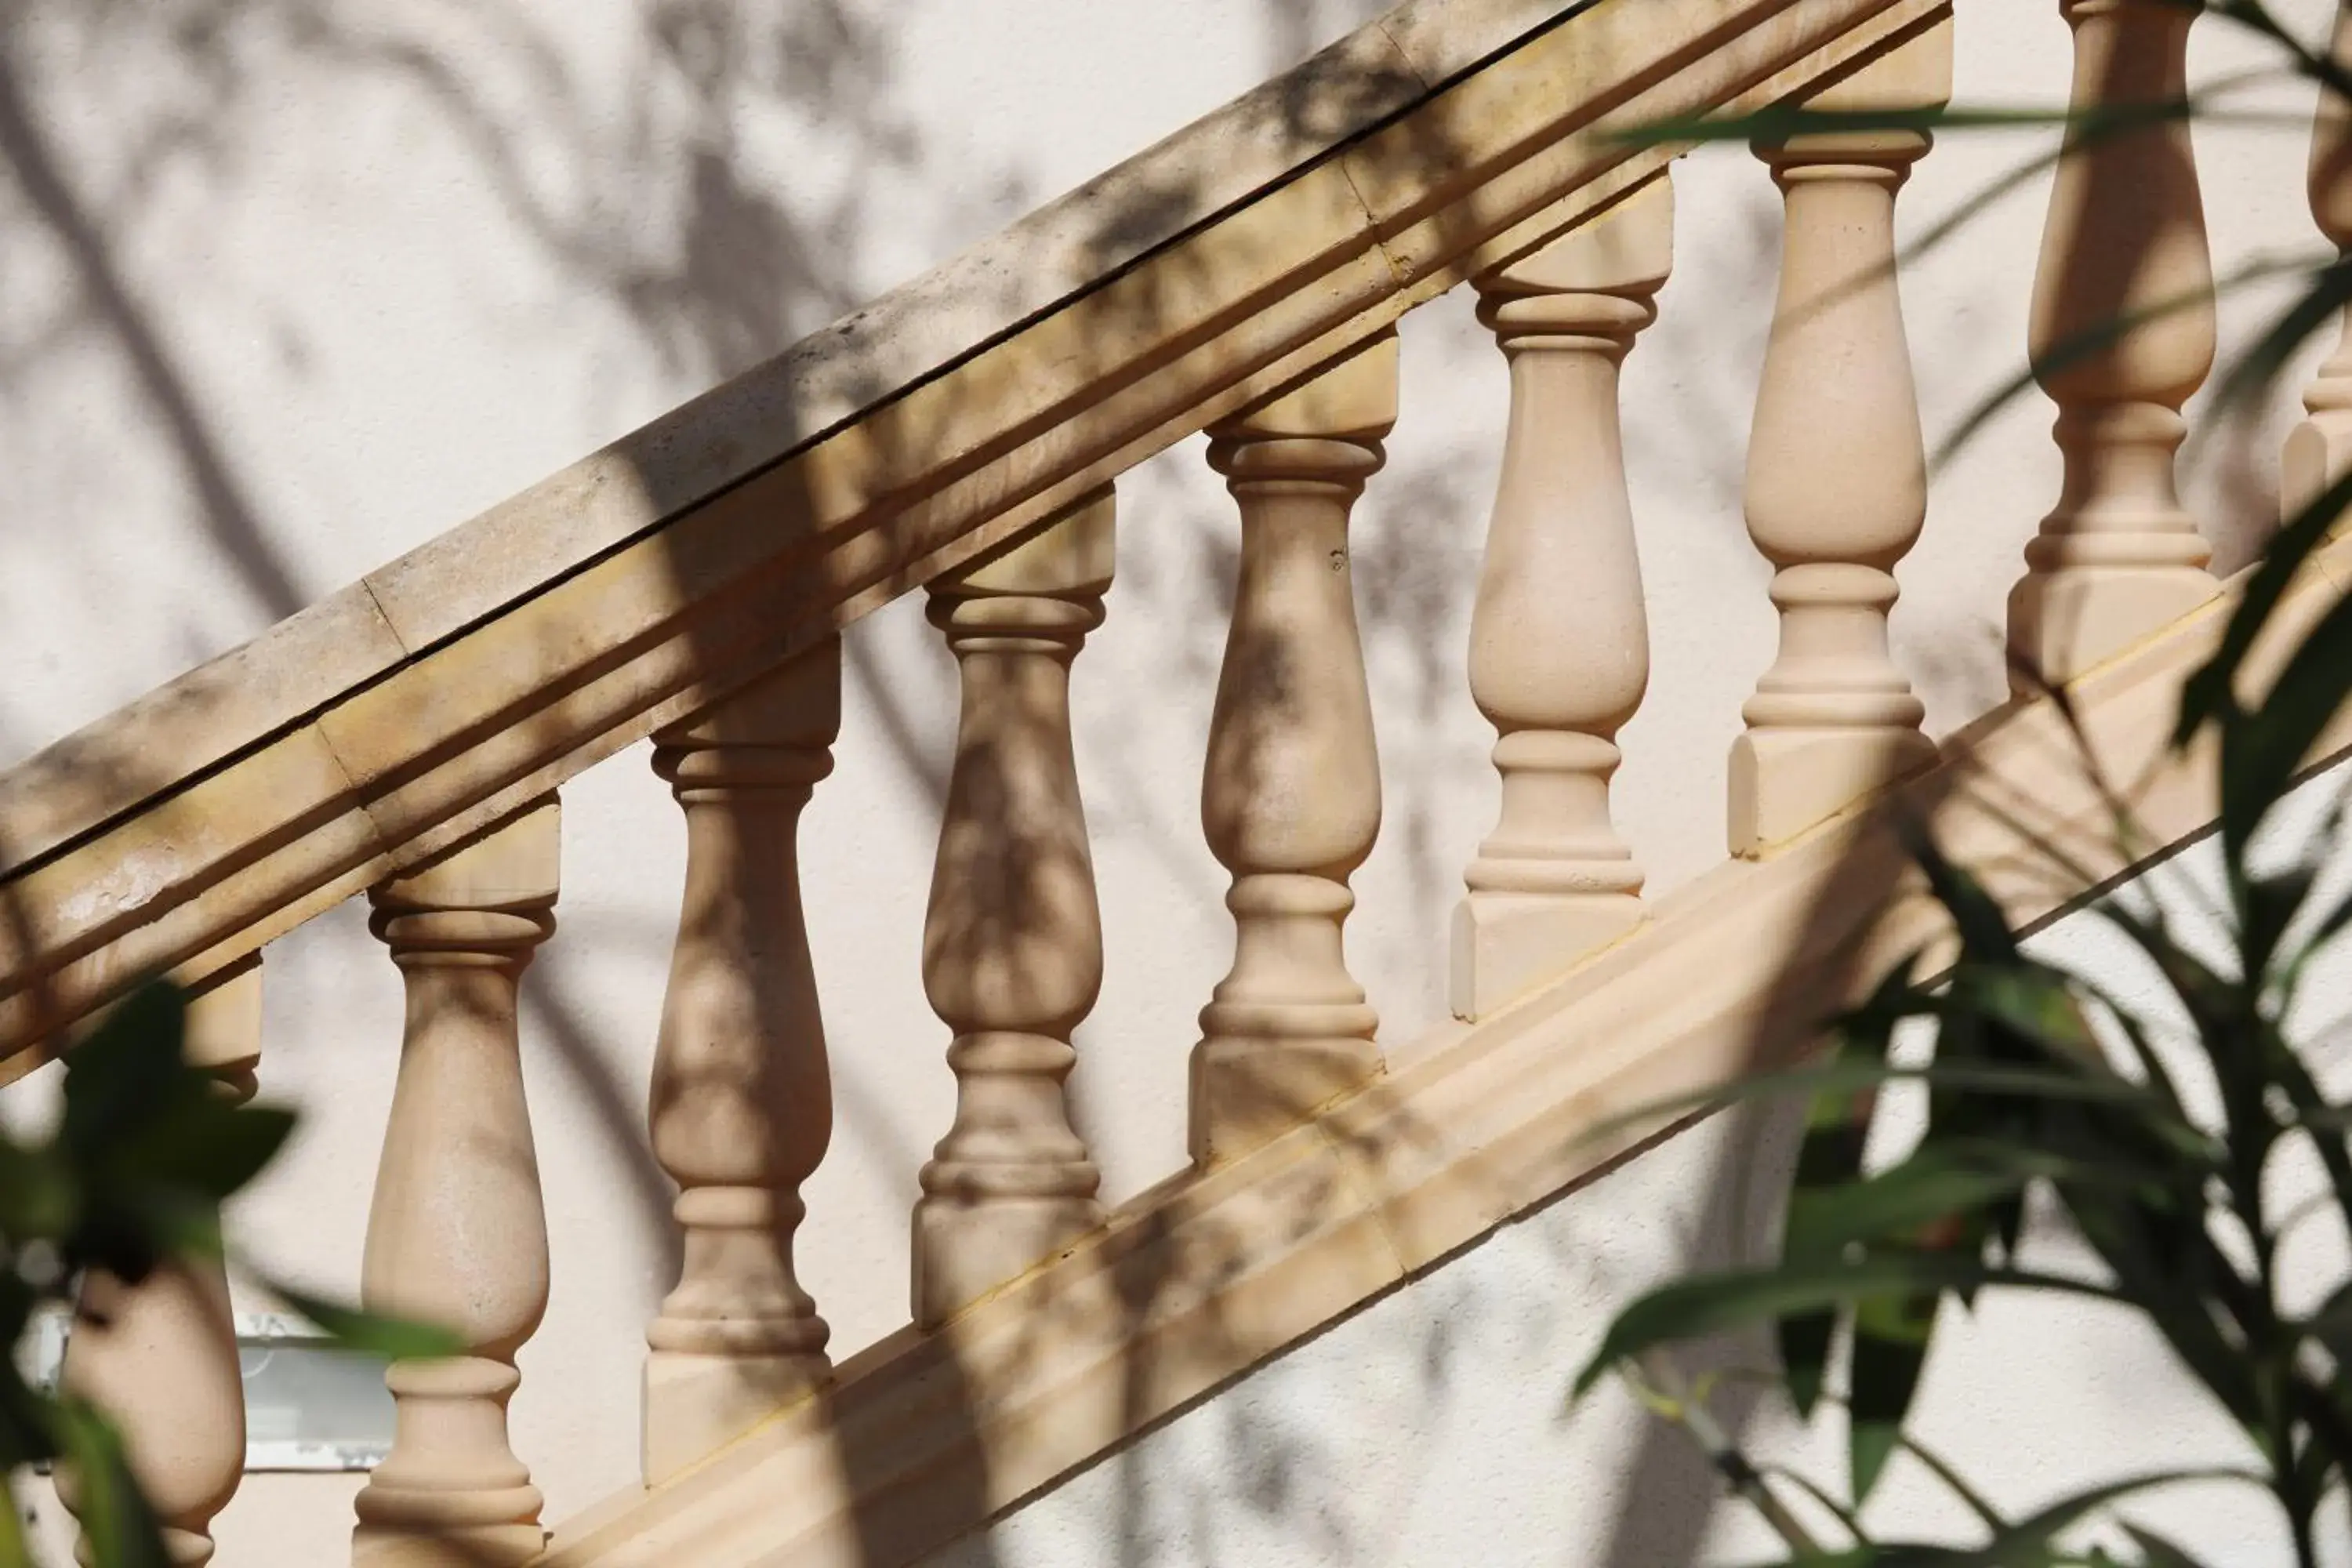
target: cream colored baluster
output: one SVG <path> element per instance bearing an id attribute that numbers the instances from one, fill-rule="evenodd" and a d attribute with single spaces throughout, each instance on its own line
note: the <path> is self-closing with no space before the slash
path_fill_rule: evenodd
<path id="1" fill-rule="evenodd" d="M 134 1287 L 98 1270 L 85 1277 L 62 1373 L 63 1384 L 106 1412 L 124 1438 L 131 1469 L 162 1523 L 168 1561 L 183 1567 L 207 1563 L 215 1555 L 209 1523 L 234 1494 L 243 1475 L 246 1436 L 241 1372 L 227 1283 L 218 1260 L 165 1262 Z M 194 988 L 187 1006 L 185 1059 L 215 1075 L 224 1093 L 241 1102 L 254 1094 L 261 1034 L 260 955 L 256 953 Z M 60 1469 L 58 1489 L 69 1509 L 78 1499 L 69 1475 Z M 77 1559 L 86 1565 L 92 1562 L 87 1539 L 78 1543 Z"/>
<path id="2" fill-rule="evenodd" d="M 2289 436 L 2282 452 L 2281 482 L 2283 514 L 2291 521 L 2352 468 L 2352 317 L 2347 317 L 2335 352 L 2319 370 L 2303 397 L 2308 416 Z M 2338 94 L 2323 89 L 2318 103 L 2307 181 L 2310 206 L 2320 230 L 2352 265 L 2352 107 Z M 2338 7 L 2330 54 L 2338 69 L 2352 73 L 2352 5 Z"/>
<path id="3" fill-rule="evenodd" d="M 686 888 L 653 1071 L 650 1118 L 653 1153 L 681 1189 L 674 1212 L 683 1235 L 682 1274 L 648 1331 L 643 1430 L 645 1479 L 655 1483 L 709 1454 L 827 1376 L 826 1325 L 795 1277 L 792 1239 L 803 1213 L 799 1186 L 816 1169 L 830 1137 L 832 1112 L 824 1039 L 799 889 L 796 829 L 815 783 L 828 773 L 840 717 L 840 643 L 831 637 L 707 712 L 660 735 L 654 765 L 671 784 L 688 819 Z"/>
<path id="4" fill-rule="evenodd" d="M 385 1377 L 397 1403 L 394 1446 L 357 1497 L 353 1562 L 375 1568 L 469 1568 L 524 1562 L 541 1549 L 541 1494 L 508 1439 L 508 1405 L 520 1382 L 515 1354 L 539 1324 L 549 1296 L 548 1237 L 520 1058 L 517 1013 L 518 983 L 535 949 L 553 931 L 560 868 L 560 809 L 551 795 L 440 858 L 373 889 L 372 929 L 387 945 L 405 981 L 406 1016 L 400 1065 L 371 1210 L 362 1277 L 362 1300 L 370 1309 L 442 1325 L 462 1338 L 467 1352 L 446 1360 L 394 1362 Z"/>
<path id="5" fill-rule="evenodd" d="M 1895 195 L 1930 142 L 1923 132 L 1885 129 L 1808 134 L 1756 148 L 1785 197 L 1780 281 L 1750 440 L 1745 502 L 1749 535 L 1777 569 L 1770 595 L 1780 615 L 1779 654 L 1742 710 L 1748 729 L 1734 744 L 1729 767 L 1729 848 L 1750 857 L 1812 826 L 1885 782 L 1926 764 L 1936 753 L 1918 729 L 1924 709 L 1887 651 L 1887 615 L 1898 594 L 1892 570 L 1916 540 L 1926 514 L 1926 458 L 1895 270 Z M 1842 111 L 1931 109 L 1948 98 L 1952 65 L 1948 18 L 1810 100 L 1807 108 Z"/>
<path id="6" fill-rule="evenodd" d="M 2209 374 L 2216 346 L 2210 264 L 2189 125 L 2177 117 L 2105 132 L 2067 149 L 2057 167 L 2035 282 L 2030 347 L 2041 367 L 2036 377 L 2060 409 L 2053 432 L 2065 461 L 2062 497 L 2026 550 L 2027 573 L 2010 595 L 2009 620 L 2011 658 L 2051 682 L 2065 681 L 2218 592 L 2207 565 L 2210 552 L 2178 497 L 2173 459 L 2186 430 L 2179 410 Z M 2146 109 L 2183 96 L 2188 33 L 2200 10 L 2174 0 L 2061 0 L 2075 47 L 2071 107 L 2076 114 Z"/>
<path id="7" fill-rule="evenodd" d="M 1226 900 L 1236 924 L 1235 961 L 1200 1017 L 1204 1037 L 1192 1055 L 1190 1148 L 1203 1165 L 1249 1151 L 1380 1069 L 1374 1014 L 1344 963 L 1340 929 L 1354 901 L 1347 879 L 1373 847 L 1381 815 L 1380 784 L 1367 680 L 1355 617 L 1347 531 L 1350 508 L 1384 458 L 1381 442 L 1396 419 L 1397 349 L 1391 333 L 1327 368 L 1310 382 L 1213 430 L 1209 458 L 1240 503 L 1242 538 L 1235 600 L 1213 716 L 1203 784 L 1203 821 L 1210 847 L 1234 878 Z"/>
<path id="8" fill-rule="evenodd" d="M 1468 892 L 1454 916 L 1452 1010 L 1475 1019 L 1640 920 L 1643 874 L 1610 821 L 1609 786 L 1621 757 L 1614 735 L 1641 702 L 1649 677 L 1648 631 L 1623 464 L 1618 405 L 1618 367 L 1640 331 L 1656 318 L 1654 299 L 1672 267 L 1672 188 L 1663 175 L 1609 214 L 1480 280 L 1481 315 L 1510 361 L 1511 408 L 1499 488 L 1489 528 L 1472 626 L 1469 670 L 1473 698 L 1499 733 L 1493 756 L 1503 787 L 1499 820 L 1465 874 Z"/>
<path id="9" fill-rule="evenodd" d="M 923 973 L 930 1005 L 955 1033 L 948 1056 L 959 1081 L 956 1121 L 924 1170 L 913 1222 L 913 1316 L 927 1329 L 1101 1223 L 1097 1172 L 1069 1120 L 1063 1085 L 1075 1060 L 1070 1036 L 1096 1002 L 1102 973 L 1101 936 L 1092 864 L 1071 742 L 1068 669 L 1087 632 L 1099 624 L 1115 559 L 1114 500 L 1108 489 L 1013 550 L 933 585 L 929 613 L 958 658 L 962 695 L 958 741 L 926 923 Z"/>

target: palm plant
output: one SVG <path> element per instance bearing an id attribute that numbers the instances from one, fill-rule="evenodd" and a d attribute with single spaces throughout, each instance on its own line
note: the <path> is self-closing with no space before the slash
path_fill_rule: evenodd
<path id="1" fill-rule="evenodd" d="M 2339 596 L 2269 672 L 2249 662 L 2285 595 L 2352 501 L 2349 475 L 2296 510 L 2248 577 L 2216 654 L 2185 686 L 2173 745 L 2210 737 L 2218 774 L 2221 953 L 2190 940 L 2160 902 L 2117 895 L 2092 909 L 2151 965 L 2187 1037 L 2175 1044 L 2154 1016 L 2037 955 L 1979 880 L 1915 831 L 1915 858 L 1954 933 L 1948 958 L 1916 954 L 1885 975 L 1864 1005 L 1825 1022 L 1825 1047 L 1803 1067 L 1749 1079 L 1710 1100 L 1798 1097 L 1807 1109 L 1777 1261 L 1690 1277 L 1643 1296 L 1616 1317 L 1576 1388 L 1622 1369 L 1654 1407 L 1693 1427 L 1730 1484 L 1804 1563 L 1863 1565 L 2110 1563 L 2124 1560 L 2084 1542 L 2084 1523 L 2134 1493 L 2192 1479 L 2254 1487 L 2274 1502 L 2299 1568 L 2319 1563 L 2323 1539 L 2352 1543 L 2344 1501 L 2352 1451 L 2352 1276 L 2327 1282 L 2314 1308 L 2280 1260 L 2297 1226 L 2333 1220 L 2352 1232 L 2352 1101 L 2331 1098 L 2312 1066 L 2327 1039 L 2297 1005 L 2316 962 L 2352 928 L 2352 900 L 2321 874 L 2343 816 L 2331 811 L 2315 845 L 2279 862 L 2282 808 L 2352 691 L 2352 600 Z M 2009 1518 L 1908 1432 L 1915 1394 L 1940 1324 L 1989 1292 L 2015 1290 L 2095 1298 L 2143 1318 L 2204 1398 L 2244 1435 L 2251 1463 L 2089 1480 L 2027 1518 Z M 1778 1343 L 1778 1383 L 1801 1417 L 1835 1404 L 1845 1411 L 1849 1470 L 1845 1497 L 1745 1454 L 1691 1390 L 1673 1383 L 1661 1352 L 1682 1342 L 1763 1326 Z M 2259 391 L 2352 300 L 2352 262 L 2264 263 L 2222 286 L 2296 273 L 2297 291 L 2220 386 L 2225 411 Z M 1985 1540 L 1972 1546 L 1877 1539 L 1859 1516 L 1897 1450 L 1912 1453 L 1980 1522 Z M 1945 129 L 2054 120 L 2073 146 L 2162 117 L 2197 118 L 2210 107 L 2192 98 L 2122 116 L 1968 111 L 1900 118 Z M 2352 85 L 2325 50 L 2301 43 L 2258 0 L 2217 0 L 2208 8 L 2275 45 L 2285 68 L 2351 100 Z M 1781 111 L 1734 126 L 1662 128 L 1660 134 L 1758 137 L 1889 123 L 1889 117 Z M 2019 1247 L 2030 1208 L 2074 1232 L 2097 1267 L 2074 1271 L 2037 1265 Z M 2187 1550 L 2142 1525 L 2119 1522 L 2143 1568 L 2197 1568 Z M 2315 1204 L 2283 1205 L 2278 1173 L 2294 1160 L 2315 1162 L 2326 1180 Z M 2044 157 L 2022 166 L 1921 242 L 1942 243 L 1995 195 L 2050 163 Z M 2095 349 L 2131 323 L 2113 322 L 2049 353 L 2039 370 Z M 2145 845 L 2121 792 L 2101 783 L 2119 844 Z M 1872 1154 L 1922 1106 L 1925 1121 L 1891 1162 Z M 1946 451 L 2032 382 L 2029 374 L 1989 398 Z M 1931 1058 L 1897 1044 L 1932 1034 Z"/>

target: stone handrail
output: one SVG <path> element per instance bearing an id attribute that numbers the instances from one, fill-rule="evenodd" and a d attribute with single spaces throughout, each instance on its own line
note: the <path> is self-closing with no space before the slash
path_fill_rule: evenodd
<path id="1" fill-rule="evenodd" d="M 866 611 L 1081 501 L 1134 463 L 1384 331 L 1409 308 L 1575 224 L 1662 168 L 1674 149 L 1629 143 L 1620 133 L 1649 121 L 1763 106 L 1836 70 L 1931 11 L 1926 0 L 1415 0 L 971 252 L 0 775 L 0 1056 L 55 1033 L 144 973 L 215 973 L 315 914 L 467 838 L 627 743 L 694 712 Z"/>

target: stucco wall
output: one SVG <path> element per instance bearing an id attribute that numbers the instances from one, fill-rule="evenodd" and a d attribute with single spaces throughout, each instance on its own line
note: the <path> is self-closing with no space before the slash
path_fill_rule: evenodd
<path id="1" fill-rule="evenodd" d="M 0 762 L 20 757 L 830 319 L 1280 68 L 1379 9 L 1378 0 L 560 0 L 368 5 L 357 0 L 21 0 L 0 10 Z M 632 1479 L 639 1334 L 672 1270 L 665 1181 L 643 1155 L 641 1105 L 682 869 L 678 815 L 636 750 L 568 789 L 562 925 L 526 983 L 525 1049 L 552 1238 L 554 1302 L 523 1360 L 514 1432 L 558 1519 Z M 1191 1019 L 1230 956 L 1222 872 L 1201 844 L 1196 790 L 1236 531 L 1230 506 L 1190 441 L 1124 482 L 1120 581 L 1076 676 L 1077 748 L 1102 890 L 1109 969 L 1073 1090 L 1114 1201 L 1177 1168 Z M 1650 699 L 1625 733 L 1617 817 L 1662 892 L 1720 857 L 1724 752 L 1772 638 L 1766 575 L 1738 521 L 1741 451 L 1771 300 L 1778 200 L 1755 160 L 1725 147 L 1680 164 L 1677 271 L 1625 374 L 1628 444 L 1654 642 Z M 949 1121 L 952 1087 L 917 980 L 919 927 L 953 716 L 950 663 L 911 601 L 854 629 L 839 767 L 808 814 L 804 880 L 835 1066 L 837 1131 L 808 1193 L 803 1272 L 845 1353 L 904 1321 L 908 1211 L 919 1163 Z M 1349 930 L 1350 959 L 1396 1041 L 1442 1013 L 1445 920 L 1494 803 L 1486 730 L 1464 687 L 1467 607 L 1502 435 L 1503 366 L 1458 293 L 1406 321 L 1402 422 L 1360 512 L 1356 572 L 1383 756 L 1387 817 Z M 309 1283 L 350 1292 L 400 1028 L 398 978 L 349 906 L 269 951 L 266 1090 L 307 1113 L 296 1148 L 235 1216 L 246 1246 Z M 1943 731 L 2001 690 L 1996 625 L 2021 543 L 2056 490 L 2045 404 L 2029 395 L 1944 473 L 1895 619 L 1895 647 Z M 1907 317 L 1931 433 L 2018 370 L 2042 186 L 2032 180 L 1906 276 Z M 1409 1310 L 1450 1322 L 1486 1269 L 1617 1233 L 1636 1272 L 1671 1245 L 1657 1215 L 1694 1184 L 1697 1143 L 1654 1158 L 1467 1259 Z M 2219 265 L 2311 244 L 2298 128 L 2200 130 Z M 2066 36 L 2051 0 L 1968 0 L 1959 28 L 1961 96 L 2006 103 L 2063 98 Z M 224 1562 L 333 1561 L 356 1479 L 257 1480 L 220 1523 Z M 2203 450 L 2190 492 L 2229 562 L 2271 511 L 2276 416 Z M 1939 148 L 1905 200 L 1915 234 L 2035 143 L 1987 136 Z M 1475 1468 L 1491 1436 L 1439 1422 L 1421 1453 Z M 1222 1415 L 1205 1412 L 1154 1448 L 1209 1463 Z M 2222 26 L 2198 37 L 2200 78 L 2245 63 Z M 1265 1495 L 1307 1520 L 1322 1503 L 1306 1482 Z M 1563 1449 L 1558 1495 L 1604 1485 Z M 1319 1421 L 1312 1392 L 1275 1395 L 1293 1423 Z M 1351 1324 L 1318 1345 L 1332 1355 L 1371 1331 Z M 1616 1288 L 1595 1251 L 1587 1299 Z M 2258 298 L 2224 311 L 2240 342 Z M 2299 119 L 2307 91 L 2271 100 Z"/>
<path id="2" fill-rule="evenodd" d="M 1797 1133 L 1788 1107 L 1759 1107 L 1712 1121 L 1517 1222 L 929 1560 L 930 1568 L 1414 1568 L 1440 1564 L 1545 1564 L 1549 1568 L 1660 1568 L 1776 1560 L 1786 1549 L 1719 1481 L 1687 1433 L 1653 1417 L 1613 1379 L 1573 1405 L 1568 1392 L 1614 1313 L 1640 1291 L 1694 1268 L 1757 1260 L 1772 1230 Z M 2237 1429 L 2188 1381 L 2155 1332 L 2124 1311 L 2081 1299 L 1989 1292 L 1972 1313 L 1948 1307 L 1918 1394 L 1912 1436 L 2013 1520 L 2094 1485 L 2165 1470 L 2255 1463 Z M 1841 1493 L 1847 1467 L 1841 1422 L 1828 1412 L 1809 1429 L 1737 1372 L 1775 1364 L 1760 1335 L 1674 1354 L 1685 1377 L 1717 1376 L 1708 1406 L 1758 1463 L 1785 1465 Z M 2087 977 L 2144 1020 L 2197 1116 L 2218 1117 L 2218 1101 L 2160 978 L 2116 928 L 2086 910 L 2034 938 L 2034 954 Z M 2273 1505 L 2256 1490 L 2200 1481 L 2130 1499 L 2123 1511 L 2215 1565 L 2285 1564 L 2294 1558 Z M 2315 1311 L 2352 1264 L 2332 1203 L 2304 1204 L 2326 1191 L 2315 1161 L 2296 1151 L 2273 1167 L 2274 1214 L 2295 1215 L 2280 1254 L 2292 1310 Z M 2210 960 L 2226 952 L 2217 846 L 2210 839 L 2144 877 L 2122 896 L 2165 913 L 2179 939 Z M 1909 1455 L 1895 1456 L 1865 1517 L 1881 1535 L 1981 1540 L 1966 1508 Z M 2339 946 L 2314 967 L 2305 1021 L 2319 1032 L 2308 1057 L 2333 1095 L 2352 1089 L 2352 1056 L 2341 1047 L 2343 1001 L 2352 991 L 2352 950 Z M 2039 1207 L 2030 1211 L 2022 1266 L 2081 1273 L 2096 1264 Z M 2300 792 L 2273 843 L 2306 846 L 2348 778 L 2341 766 Z M 2338 1499 L 2322 1561 L 2352 1564 L 2352 1537 Z M 1881 1148 L 1898 1148 L 1916 1097 L 1896 1089 Z M 2322 889 L 2352 885 L 2352 858 L 2337 847 Z M 1790 1488 L 1785 1494 L 1826 1542 L 1840 1540 Z M 2082 1543 L 2128 1545 L 2105 1523 Z"/>

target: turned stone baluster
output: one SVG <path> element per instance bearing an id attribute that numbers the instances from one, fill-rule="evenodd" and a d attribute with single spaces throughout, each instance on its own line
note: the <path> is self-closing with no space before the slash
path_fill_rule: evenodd
<path id="1" fill-rule="evenodd" d="M 405 981 L 406 1012 L 399 1069 L 371 1210 L 362 1270 L 362 1300 L 369 1309 L 443 1326 L 463 1340 L 465 1353 L 443 1360 L 394 1362 L 385 1377 L 396 1403 L 394 1446 L 357 1497 L 353 1562 L 375 1568 L 471 1568 L 523 1562 L 541 1550 L 541 1494 L 509 1442 L 508 1405 L 520 1382 L 514 1358 L 542 1317 L 550 1289 L 547 1232 L 519 1051 L 517 1004 L 520 975 L 553 928 L 560 872 L 560 806 L 550 795 L 439 858 L 373 889 L 371 929 L 388 947 Z"/>
<path id="2" fill-rule="evenodd" d="M 1744 507 L 1751 539 L 1777 569 L 1769 594 L 1780 615 L 1779 653 L 1742 710 L 1748 728 L 1734 744 L 1729 769 L 1729 848 L 1750 857 L 1804 830 L 1881 784 L 1927 763 L 1936 753 L 1918 728 L 1925 710 L 1888 653 L 1887 616 L 1898 594 L 1893 569 L 1916 540 L 1924 521 L 1927 487 L 1924 446 L 1895 271 L 1895 195 L 1931 142 L 1923 131 L 1884 129 L 1811 133 L 1754 148 L 1783 193 L 1785 210 L 1780 280 L 1750 439 Z M 1805 107 L 1832 112 L 1928 109 L 1948 98 L 1951 65 L 1950 22 L 1946 18 L 1811 99 Z"/>
<path id="3" fill-rule="evenodd" d="M 2065 464 L 2061 498 L 2026 549 L 2027 572 L 2009 598 L 2011 658 L 2048 682 L 2063 682 L 2216 594 L 2208 547 L 2177 494 L 2174 458 L 2187 430 L 2179 410 L 2209 374 L 2216 345 L 2210 262 L 2188 121 L 2176 116 L 2087 136 L 2076 128 L 2057 165 L 2035 283 L 2030 341 L 2039 383 L 2059 407 L 2053 433 Z M 2074 37 L 2073 113 L 2146 110 L 2184 97 L 2187 37 L 2201 8 L 2175 0 L 2061 0 Z"/>
<path id="4" fill-rule="evenodd" d="M 161 1264 L 135 1287 L 98 1269 L 85 1275 L 62 1371 L 62 1385 L 105 1411 L 123 1436 L 131 1468 L 161 1523 L 168 1562 L 179 1568 L 207 1563 L 215 1555 L 209 1523 L 236 1492 L 244 1470 L 246 1435 L 242 1377 L 227 1280 L 218 1259 L 175 1259 Z M 260 955 L 256 952 L 192 989 L 185 1019 L 184 1058 L 215 1076 L 223 1093 L 240 1102 L 254 1094 L 261 1037 Z M 58 1477 L 59 1496 L 70 1510 L 79 1499 L 70 1473 L 61 1468 Z M 85 1537 L 75 1553 L 86 1567 L 93 1561 Z"/>
<path id="5" fill-rule="evenodd" d="M 2352 469 L 2352 317 L 2347 317 L 2337 345 L 2303 395 L 2308 416 L 2290 433 L 2281 455 L 2282 514 L 2290 521 Z M 2318 103 L 2307 178 L 2309 203 L 2319 229 L 2352 267 L 2352 108 L 2341 95 L 2323 87 Z M 2329 56 L 2339 71 L 2352 73 L 2352 4 L 2338 7 Z"/>
<path id="6" fill-rule="evenodd" d="M 1192 1055 L 1189 1143 L 1194 1159 L 1204 1165 L 1247 1152 L 1380 1070 L 1374 1014 L 1344 963 L 1340 930 L 1354 900 L 1347 880 L 1373 847 L 1381 811 L 1368 681 L 1356 624 L 1347 531 L 1351 506 L 1384 459 L 1381 442 L 1396 419 L 1397 349 L 1391 333 L 1335 363 L 1301 386 L 1213 429 L 1209 456 L 1239 503 L 1243 532 L 1234 610 L 1212 721 L 1202 800 L 1208 846 L 1234 878 L 1226 902 L 1235 920 L 1235 961 L 1200 1016 L 1203 1036 Z"/>
<path id="7" fill-rule="evenodd" d="M 681 1277 L 649 1329 L 642 1435 L 646 1480 L 656 1483 L 711 1452 L 827 1376 L 826 1325 L 795 1276 L 792 1240 L 804 1212 L 799 1188 L 818 1165 L 830 1137 L 832 1112 L 825 1045 L 799 889 L 796 830 L 815 783 L 828 773 L 840 719 L 840 642 L 831 637 L 705 712 L 658 735 L 655 769 L 670 783 L 688 820 L 685 893 L 656 1048 L 650 1099 L 652 1152 L 681 1189 L 674 1211 L 683 1237 Z"/>
<path id="8" fill-rule="evenodd" d="M 1672 267 L 1672 188 L 1663 175 L 1611 212 L 1478 281 L 1481 320 L 1494 331 L 1510 364 L 1511 403 L 1503 464 L 1473 616 L 1468 674 L 1474 700 L 1499 733 L 1493 755 L 1503 790 L 1498 822 L 1465 873 L 1467 894 L 1454 915 L 1452 1009 L 1465 1019 L 1481 1016 L 1543 976 L 1621 934 L 1641 918 L 1643 873 L 1610 821 L 1609 783 L 1622 758 L 1614 736 L 1641 703 L 1649 674 L 1648 632 L 1624 468 L 1618 406 L 1618 368 L 1639 331 L 1655 319 L 1654 297 Z"/>
<path id="9" fill-rule="evenodd" d="M 1096 1001 L 1102 975 L 1101 935 L 1093 870 L 1070 734 L 1069 668 L 1087 632 L 1099 624 L 1115 559 L 1114 500 L 1108 489 L 1016 547 L 934 584 L 928 611 L 959 661 L 961 698 L 958 739 L 925 931 L 923 976 L 930 1005 L 955 1033 L 947 1056 L 959 1081 L 956 1121 L 919 1175 L 923 1193 L 913 1214 L 913 1316 L 927 1329 L 1101 1223 L 1097 1172 L 1069 1120 L 1064 1084 L 1076 1058 L 1070 1036 Z"/>

